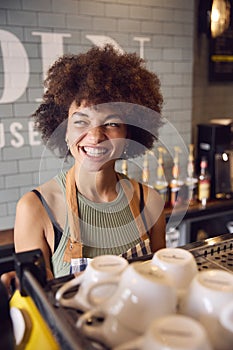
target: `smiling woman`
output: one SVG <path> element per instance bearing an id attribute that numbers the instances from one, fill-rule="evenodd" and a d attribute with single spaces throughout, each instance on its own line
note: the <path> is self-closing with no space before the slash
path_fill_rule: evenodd
<path id="1" fill-rule="evenodd" d="M 115 166 L 115 160 L 120 158 L 127 143 L 126 139 L 127 135 L 127 128 L 123 121 L 123 119 L 120 115 L 114 114 L 114 108 L 109 104 L 104 104 L 96 106 L 95 108 L 86 106 L 86 102 L 82 102 L 79 108 L 76 103 L 72 103 L 69 112 L 68 122 L 66 136 L 66 140 L 70 151 L 75 160 L 76 164 L 81 168 L 81 166 L 85 167 L 87 171 L 99 171 L 105 167 Z"/>
<path id="2" fill-rule="evenodd" d="M 63 55 L 50 67 L 45 83 L 46 90 L 41 104 L 32 116 L 35 121 L 36 130 L 40 131 L 43 140 L 52 151 L 58 149 L 60 157 L 73 156 L 74 166 L 68 171 L 61 170 L 54 178 L 23 196 L 18 202 L 15 222 L 14 235 L 16 252 L 40 248 L 44 256 L 49 278 L 61 276 L 83 270 L 86 266 L 89 258 L 105 254 L 114 254 L 128 258 L 153 252 L 165 246 L 165 222 L 163 210 L 164 203 L 157 192 L 115 171 L 115 163 L 117 159 L 135 157 L 152 148 L 158 137 L 158 129 L 163 124 L 160 114 L 163 100 L 160 90 L 160 83 L 155 73 L 149 72 L 145 66 L 145 62 L 133 53 L 120 53 L 108 44 L 105 48 L 93 47 L 88 52 L 77 55 Z"/>

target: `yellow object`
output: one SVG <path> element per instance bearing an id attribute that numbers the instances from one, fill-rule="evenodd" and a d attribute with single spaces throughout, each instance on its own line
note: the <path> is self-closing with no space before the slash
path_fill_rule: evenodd
<path id="1" fill-rule="evenodd" d="M 163 154 L 167 153 L 166 152 L 166 150 L 162 147 L 158 147 L 159 156 L 158 160 L 157 175 L 158 180 L 161 180 L 164 176 L 163 159 Z"/>
<path id="2" fill-rule="evenodd" d="M 164 201 L 165 204 L 165 206 L 168 201 L 168 183 L 165 178 L 164 166 L 163 155 L 167 153 L 166 149 L 162 147 L 158 147 L 158 160 L 157 173 L 156 180 L 154 186 L 154 187 L 159 193 Z"/>
<path id="3" fill-rule="evenodd" d="M 143 183 L 148 184 L 149 182 L 149 168 L 148 155 L 148 151 L 147 151 L 144 156 L 143 165 L 142 175 L 142 179 Z"/>
<path id="4" fill-rule="evenodd" d="M 193 178 L 194 174 L 194 146 L 195 145 L 191 144 L 189 146 L 189 151 L 188 164 L 187 168 L 188 176 L 189 178 Z"/>
<path id="5" fill-rule="evenodd" d="M 177 180 L 179 176 L 180 169 L 179 168 L 179 155 L 181 152 L 181 151 L 180 147 L 176 146 L 174 148 L 175 153 L 173 165 L 172 172 L 173 178 Z"/>
<path id="6" fill-rule="evenodd" d="M 122 174 L 126 175 L 127 177 L 128 173 L 128 167 L 127 160 L 123 159 L 122 162 Z"/>
<path id="7" fill-rule="evenodd" d="M 60 348 L 57 342 L 53 336 L 51 331 L 44 320 L 31 297 L 27 296 L 25 297 L 21 296 L 20 292 L 17 289 L 10 301 L 10 308 L 18 308 L 21 312 L 23 314 L 26 327 L 25 333 L 21 342 L 21 343 L 16 345 L 16 350 L 59 350 Z M 16 328 L 21 326 L 16 324 Z"/>

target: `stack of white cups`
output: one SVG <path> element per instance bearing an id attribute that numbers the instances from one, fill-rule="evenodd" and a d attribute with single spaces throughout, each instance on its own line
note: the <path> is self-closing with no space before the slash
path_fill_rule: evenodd
<path id="1" fill-rule="evenodd" d="M 158 267 L 151 264 L 151 260 L 146 262 L 136 262 L 129 265 L 124 271 L 119 279 L 119 284 L 114 294 L 107 301 L 85 313 L 78 319 L 77 325 L 87 337 L 101 342 L 111 348 L 113 348 L 144 334 L 149 327 L 152 321 L 157 318 L 166 315 L 175 314 L 176 310 L 177 300 L 176 290 L 167 274 Z M 90 323 L 90 320 L 100 319 L 104 320 L 101 323 L 95 322 Z M 111 282 L 111 280 L 105 282 L 101 282 L 97 285 L 102 286 Z"/>
<path id="2" fill-rule="evenodd" d="M 57 291 L 56 298 L 61 305 L 82 310 L 83 314 L 79 318 L 76 325 L 84 335 L 93 340 L 104 344 L 109 348 L 117 350 L 233 350 L 233 274 L 223 270 L 207 270 L 199 272 L 193 254 L 183 248 L 164 248 L 154 254 L 152 260 L 143 262 L 136 262 L 129 264 L 122 258 L 115 256 L 101 256 L 94 258 L 83 274 L 66 283 Z M 75 285 L 81 285 L 78 291 L 72 298 L 65 298 L 64 293 Z"/>
<path id="3" fill-rule="evenodd" d="M 233 350 L 233 274 L 230 272 L 218 269 L 212 269 L 199 272 L 197 276 L 192 281 L 185 297 L 180 305 L 180 312 L 185 315 L 187 315 L 199 321 L 205 328 L 214 350 Z"/>
<path id="4" fill-rule="evenodd" d="M 144 335 L 127 343 L 122 344 L 113 350 L 213 350 L 206 332 L 203 326 L 195 320 L 186 316 L 176 314 L 162 317 L 153 320 Z"/>

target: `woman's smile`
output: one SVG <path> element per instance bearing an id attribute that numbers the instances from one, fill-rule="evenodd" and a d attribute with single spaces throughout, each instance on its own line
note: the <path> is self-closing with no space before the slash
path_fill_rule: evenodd
<path id="1" fill-rule="evenodd" d="M 103 147 L 99 147 L 85 146 L 79 146 L 80 150 L 84 153 L 89 157 L 92 157 L 97 158 L 101 157 L 107 153 L 108 151 L 109 150 Z"/>

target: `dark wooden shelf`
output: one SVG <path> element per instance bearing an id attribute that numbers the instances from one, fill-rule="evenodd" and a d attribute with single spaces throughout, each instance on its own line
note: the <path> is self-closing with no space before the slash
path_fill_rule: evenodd
<path id="1" fill-rule="evenodd" d="M 186 204 L 179 204 L 174 207 L 169 207 L 165 208 L 165 214 L 168 219 L 171 215 L 171 214 L 176 216 L 184 215 L 184 219 L 189 219 L 189 218 L 205 216 L 205 215 L 223 212 L 233 209 L 233 199 L 220 199 L 216 200 L 211 200 L 207 203 L 206 207 L 202 207 L 201 203 L 197 202 L 193 204 L 190 205 Z"/>

